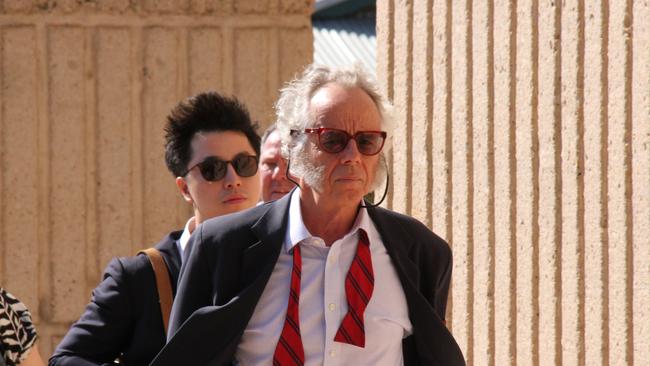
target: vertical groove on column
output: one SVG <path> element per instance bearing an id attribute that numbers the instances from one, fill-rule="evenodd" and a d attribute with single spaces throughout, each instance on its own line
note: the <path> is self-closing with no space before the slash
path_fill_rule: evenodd
<path id="1" fill-rule="evenodd" d="M 625 351 L 625 364 L 634 365 L 634 319 L 633 304 L 634 297 L 633 288 L 634 270 L 633 266 L 634 246 L 632 197 L 633 199 L 633 173 L 635 168 L 632 164 L 632 112 L 633 108 L 632 99 L 633 50 L 633 27 L 634 21 L 633 0 L 627 0 L 623 22 L 624 48 L 625 58 L 624 81 L 624 94 L 625 98 L 624 109 L 623 155 L 625 171 L 624 180 L 624 187 L 625 241 L 626 245 L 625 250 L 625 306 L 626 310 L 625 329 L 627 340 Z"/>
<path id="2" fill-rule="evenodd" d="M 531 244 L 532 248 L 532 277 L 531 281 L 532 293 L 532 337 L 530 338 L 533 365 L 537 366 L 540 365 L 539 351 L 540 347 L 540 308 L 539 304 L 540 294 L 540 223 L 539 219 L 540 203 L 540 170 L 539 115 L 539 62 L 539 0 L 532 0 L 531 9 L 531 33 L 532 37 L 531 58 L 532 63 L 531 68 L 532 75 L 531 122 L 531 153 L 533 194 L 531 198 L 532 204 L 532 240 Z"/>
<path id="3" fill-rule="evenodd" d="M 562 18 L 562 2 L 554 2 L 554 22 L 553 33 L 555 41 L 554 76 L 553 104 L 554 136 L 554 165 L 553 172 L 555 176 L 553 193 L 555 198 L 554 233 L 554 250 L 551 256 L 553 263 L 553 282 L 552 296 L 555 307 L 554 312 L 554 365 L 562 365 L 562 323 L 563 317 L 561 300 L 563 284 L 561 276 L 562 271 L 563 243 L 562 219 L 563 215 L 563 187 L 562 162 L 563 138 L 562 133 L 564 126 L 564 122 L 562 118 L 562 52 L 563 42 L 561 34 Z"/>
<path id="4" fill-rule="evenodd" d="M 456 156 L 464 162 L 465 179 L 467 180 L 465 209 L 460 220 L 466 219 L 466 251 L 467 261 L 466 268 L 467 274 L 466 281 L 467 301 L 468 333 L 467 337 L 468 341 L 467 358 L 470 365 L 475 363 L 475 339 L 474 328 L 475 324 L 473 308 L 475 301 L 475 287 L 474 272 L 475 263 L 474 240 L 475 234 L 474 229 L 474 213 L 473 209 L 475 204 L 474 179 L 475 179 L 473 158 L 474 154 L 474 98 L 473 91 L 474 87 L 473 22 L 473 0 L 466 0 L 465 9 L 465 43 L 464 56 L 466 56 L 465 69 L 465 87 L 463 91 L 466 95 L 465 104 L 467 112 L 465 126 L 455 126 L 460 129 L 465 129 L 464 139 L 466 146 L 465 157 Z"/>
<path id="5" fill-rule="evenodd" d="M 586 276 L 585 259 L 586 244 L 585 227 L 585 178 L 586 174 L 585 149 L 585 143 L 584 139 L 585 131 L 585 29 L 585 7 L 584 0 L 578 0 L 577 5 L 578 20 L 577 41 L 577 72 L 576 76 L 577 94 L 577 148 L 578 170 L 577 193 L 577 205 L 576 209 L 577 215 L 577 248 L 578 254 L 576 271 L 578 275 L 577 284 L 578 297 L 577 322 L 577 353 L 575 364 L 579 366 L 586 366 L 585 347 L 585 324 L 586 320 L 585 313 Z"/>
<path id="6" fill-rule="evenodd" d="M 485 153 L 487 157 L 487 175 L 489 191 L 487 199 L 487 229 L 488 244 L 489 248 L 487 254 L 488 262 L 487 266 L 488 280 L 487 290 L 488 304 L 488 353 L 489 357 L 488 362 L 488 366 L 495 366 L 496 359 L 495 308 L 495 283 L 496 263 L 495 259 L 496 251 L 496 245 L 495 214 L 496 210 L 495 203 L 496 188 L 495 169 L 495 157 L 494 153 L 495 141 L 494 133 L 495 111 L 494 38 L 494 0 L 489 0 L 487 7 L 487 31 L 488 35 L 487 44 L 487 115 L 487 148 Z"/>
<path id="7" fill-rule="evenodd" d="M 650 38 L 650 3 L 634 2 L 634 13 L 632 46 L 633 66 L 631 79 L 632 87 L 632 179 L 633 185 L 632 189 L 633 223 L 633 286 L 632 290 L 633 296 L 632 304 L 634 317 L 632 334 L 633 344 L 633 365 L 646 365 L 650 364 L 650 291 L 650 265 L 647 260 L 650 256 L 650 87 Z"/>
<path id="8" fill-rule="evenodd" d="M 628 137 L 628 71 L 629 67 L 628 50 L 629 39 L 627 30 L 630 20 L 627 7 L 609 3 L 610 11 L 609 33 L 608 72 L 609 81 L 608 88 L 609 97 L 608 118 L 608 143 L 607 147 L 609 164 L 607 172 L 608 190 L 608 233 L 610 240 L 608 247 L 609 263 L 609 323 L 610 351 L 609 360 L 610 364 L 622 364 L 629 361 L 628 347 L 629 337 L 628 327 L 629 323 L 628 289 L 628 282 L 629 259 L 628 255 L 629 221 L 627 217 L 629 191 L 627 186 L 630 169 L 627 153 Z"/>
<path id="9" fill-rule="evenodd" d="M 609 17 L 608 0 L 602 0 L 601 5 L 601 12 L 602 20 L 601 31 L 602 33 L 600 53 L 601 61 L 601 69 L 600 92 L 602 97 L 601 102 L 601 117 L 600 115 L 601 129 L 600 154 L 601 166 L 600 183 L 601 181 L 600 199 L 602 203 L 601 209 L 602 247 L 602 265 L 601 269 L 602 273 L 602 312 L 602 336 L 603 338 L 601 363 L 609 365 L 610 345 L 610 322 L 609 305 L 610 301 L 609 280 L 609 244 L 610 244 L 608 227 L 609 223 L 609 204 L 608 200 L 609 190 L 608 176 L 609 166 L 608 150 L 609 128 L 608 124 L 609 106 L 609 62 L 608 58 L 609 50 Z"/>
<path id="10" fill-rule="evenodd" d="M 144 53 L 143 28 L 138 26 L 131 29 L 131 43 L 130 66 L 132 74 L 131 101 L 130 139 L 131 191 L 132 202 L 131 203 L 131 235 L 130 240 L 131 248 L 131 252 L 134 252 L 143 244 L 145 235 L 144 224 L 145 207 L 144 194 L 145 185 L 144 180 L 143 126 L 145 109 L 143 107 L 145 101 L 144 94 L 144 80 L 147 72 L 144 66 Z"/>
<path id="11" fill-rule="evenodd" d="M 97 212 L 98 208 L 97 189 L 98 178 L 97 171 L 98 162 L 97 141 L 98 136 L 97 131 L 97 86 L 96 79 L 97 61 L 97 51 L 95 46 L 97 42 L 97 28 L 87 26 L 84 30 L 84 65 L 83 69 L 84 77 L 83 87 L 85 98 L 84 102 L 85 110 L 84 120 L 85 134 L 84 138 L 85 142 L 84 168 L 85 172 L 85 245 L 84 251 L 85 283 L 86 294 L 92 292 L 93 284 L 99 277 L 97 266 L 99 248 L 97 232 L 98 217 Z"/>
<path id="12" fill-rule="evenodd" d="M 412 191 L 409 199 L 412 203 L 411 214 L 431 228 L 432 224 L 431 214 L 432 188 L 432 151 L 431 147 L 432 139 L 431 133 L 432 127 L 432 110 L 433 92 L 432 88 L 433 82 L 431 73 L 432 47 L 432 31 L 431 16 L 432 0 L 415 0 L 413 7 L 413 28 L 411 41 L 413 45 L 413 85 L 412 102 L 413 106 L 411 118 L 412 122 L 412 132 L 411 139 L 412 143 L 411 156 L 412 166 L 411 181 L 416 183 L 412 185 Z"/>
<path id="13" fill-rule="evenodd" d="M 509 304 L 509 311 L 511 326 L 509 330 L 509 341 L 508 354 L 511 366 L 517 363 L 517 276 L 518 271 L 517 262 L 517 231 L 518 219 L 517 196 L 517 143 L 516 139 L 517 119 L 517 54 L 518 50 L 517 41 L 518 17 L 516 4 L 509 4 L 511 22 L 508 31 L 510 35 L 510 47 L 508 72 L 510 76 L 508 84 L 509 92 L 509 111 L 508 126 L 510 126 L 508 134 L 508 153 L 509 159 L 508 166 L 510 174 L 509 179 L 509 195 L 510 199 L 509 210 L 510 214 L 509 219 L 509 240 L 510 246 L 509 250 L 510 258 L 508 262 L 508 268 L 510 272 L 509 287 L 508 295 L 510 299 Z"/>

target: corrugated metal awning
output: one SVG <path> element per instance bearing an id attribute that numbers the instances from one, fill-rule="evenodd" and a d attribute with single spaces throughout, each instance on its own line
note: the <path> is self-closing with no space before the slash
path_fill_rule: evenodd
<path id="1" fill-rule="evenodd" d="M 343 19 L 314 19 L 312 23 L 313 24 L 314 46 L 314 62 L 320 64 L 336 67 L 346 66 L 356 62 L 360 62 L 371 75 L 376 76 L 376 46 L 375 19 L 369 18 L 345 18 Z"/>

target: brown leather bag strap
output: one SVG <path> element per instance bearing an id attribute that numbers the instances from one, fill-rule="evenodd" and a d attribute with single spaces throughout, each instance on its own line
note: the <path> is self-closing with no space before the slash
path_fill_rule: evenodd
<path id="1" fill-rule="evenodd" d="M 164 326 L 165 334 L 167 334 L 168 325 L 170 316 L 173 298 L 172 289 L 167 267 L 161 254 L 156 248 L 149 248 L 138 252 L 138 254 L 142 253 L 147 255 L 155 273 L 156 283 L 158 293 L 160 301 L 159 300 Z"/>

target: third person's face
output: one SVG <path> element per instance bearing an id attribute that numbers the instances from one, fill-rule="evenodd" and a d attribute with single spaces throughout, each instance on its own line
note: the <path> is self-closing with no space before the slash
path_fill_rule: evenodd
<path id="1" fill-rule="evenodd" d="M 261 148 L 260 161 L 260 176 L 262 187 L 262 201 L 267 202 L 279 199 L 291 190 L 294 185 L 286 177 L 287 163 L 282 157 L 280 152 L 281 146 L 280 138 L 278 133 L 274 130 L 267 138 Z"/>

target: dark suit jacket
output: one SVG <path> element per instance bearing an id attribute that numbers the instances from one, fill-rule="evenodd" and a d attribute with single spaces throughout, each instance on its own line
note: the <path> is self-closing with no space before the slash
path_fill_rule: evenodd
<path id="1" fill-rule="evenodd" d="M 282 247 L 288 220 L 289 193 L 280 200 L 245 211 L 208 220 L 194 233 L 186 249 L 186 260 L 181 270 L 178 295 L 175 300 L 170 321 L 170 332 L 173 336 L 151 365 L 231 365 L 239 341 L 275 265 Z M 387 251 L 392 260 L 403 287 L 413 328 L 413 335 L 405 339 L 403 343 L 405 365 L 465 365 L 462 353 L 443 322 L 451 274 L 451 252 L 448 245 L 417 220 L 382 208 L 368 208 L 368 213 L 379 231 Z"/>
<path id="2" fill-rule="evenodd" d="M 49 360 L 49 366 L 66 366 L 113 365 L 114 360 L 121 355 L 122 365 L 148 365 L 165 343 L 165 335 L 154 273 L 148 258 L 144 255 L 113 259 L 105 270 L 102 281 L 93 291 L 92 298 L 81 317 L 70 329 Z M 161 253 L 169 271 L 174 294 L 182 258 L 175 243 L 183 231 L 174 231 L 155 246 Z"/>

